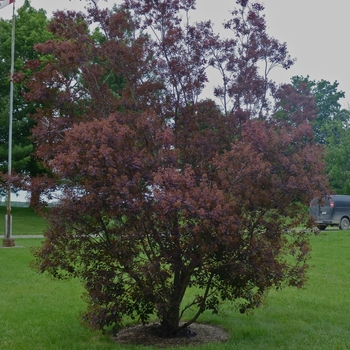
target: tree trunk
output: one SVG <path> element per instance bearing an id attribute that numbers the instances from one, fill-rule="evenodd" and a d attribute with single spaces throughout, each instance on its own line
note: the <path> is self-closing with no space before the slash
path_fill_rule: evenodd
<path id="1" fill-rule="evenodd" d="M 171 338 L 176 336 L 179 330 L 180 314 L 180 308 L 178 304 L 177 306 L 173 306 L 169 309 L 165 311 L 161 317 L 161 324 L 159 336 L 163 338 Z"/>
<path id="2" fill-rule="evenodd" d="M 29 206 L 32 208 L 38 207 L 40 203 L 40 201 L 41 191 L 39 191 L 36 189 L 32 189 L 30 193 L 30 201 Z"/>
<path id="3" fill-rule="evenodd" d="M 161 312 L 158 313 L 161 323 L 160 336 L 165 338 L 166 337 L 175 337 L 181 329 L 180 324 L 180 307 L 187 288 L 190 280 L 190 273 L 192 269 L 189 270 L 184 268 L 175 269 L 174 276 L 174 287 L 168 302 L 161 308 Z"/>

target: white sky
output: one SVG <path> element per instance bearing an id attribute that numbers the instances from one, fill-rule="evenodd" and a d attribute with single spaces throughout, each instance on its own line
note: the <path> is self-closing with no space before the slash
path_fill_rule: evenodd
<path id="1" fill-rule="evenodd" d="M 266 20 L 269 34 L 282 42 L 286 42 L 291 56 L 297 58 L 297 61 L 291 69 L 287 71 L 276 69 L 271 77 L 279 83 L 288 83 L 293 75 L 309 75 L 312 80 L 327 80 L 331 82 L 338 81 L 340 90 L 344 91 L 346 96 L 341 102 L 346 109 L 350 104 L 350 72 L 349 68 L 350 56 L 349 40 L 350 26 L 350 2 L 343 0 L 322 1 L 318 0 L 260 0 L 265 6 Z M 236 0 L 197 0 L 198 19 L 210 19 L 216 23 L 215 27 L 218 31 L 224 19 L 229 19 L 229 10 L 234 8 Z M 32 6 L 36 8 L 45 8 L 49 17 L 55 9 L 66 9 L 83 10 L 86 4 L 85 0 L 31 0 Z M 0 16 L 4 18 L 10 18 L 12 13 L 12 6 L 8 6 L 0 10 Z M 100 0 L 99 5 L 103 7 L 112 7 L 115 2 L 119 4 L 120 0 L 109 0 L 105 2 Z M 22 7 L 24 0 L 16 0 L 16 7 Z"/>

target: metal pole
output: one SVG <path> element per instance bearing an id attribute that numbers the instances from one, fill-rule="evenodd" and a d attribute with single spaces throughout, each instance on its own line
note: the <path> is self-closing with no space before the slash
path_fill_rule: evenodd
<path id="1" fill-rule="evenodd" d="M 11 185 L 10 178 L 12 174 L 12 132 L 13 110 L 13 87 L 14 65 L 14 60 L 15 38 L 15 0 L 13 3 L 12 28 L 11 53 L 11 60 L 10 83 L 10 101 L 9 124 L 9 133 L 8 156 L 8 172 L 9 180 L 8 178 L 7 205 L 7 213 L 5 221 L 5 236 L 3 242 L 3 246 L 8 247 L 15 246 L 15 241 L 12 237 L 12 227 L 11 204 Z"/>

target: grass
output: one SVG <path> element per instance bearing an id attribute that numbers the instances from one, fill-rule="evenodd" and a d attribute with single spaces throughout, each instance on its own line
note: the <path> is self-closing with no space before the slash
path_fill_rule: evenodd
<path id="1" fill-rule="evenodd" d="M 36 214 L 32 208 L 24 207 L 11 207 L 12 223 L 12 235 L 38 235 L 42 234 L 45 228 L 46 224 L 45 219 Z M 5 216 L 7 212 L 6 206 L 0 206 L 0 229 L 4 230 L 4 226 Z"/>
<path id="2" fill-rule="evenodd" d="M 220 325 L 230 332 L 230 339 L 227 343 L 202 345 L 198 350 L 225 350 L 238 349 L 242 350 L 305 349 L 325 350 L 350 349 L 350 325 L 348 321 L 350 310 L 350 231 L 326 231 L 312 239 L 313 249 L 308 284 L 305 289 L 298 290 L 291 288 L 280 291 L 271 291 L 266 304 L 251 315 L 242 315 L 231 309 L 229 304 L 224 305 L 218 315 L 204 314 L 199 321 Z M 86 307 L 81 299 L 82 289 L 77 281 L 57 281 L 36 273 L 28 267 L 31 258 L 30 246 L 40 244 L 41 239 L 16 239 L 17 248 L 0 249 L 0 308 L 1 312 L 0 323 L 0 350 L 25 350 L 29 349 L 62 350 L 94 349 L 135 350 L 141 348 L 136 346 L 117 345 L 108 337 L 84 328 L 79 321 L 79 315 Z M 144 347 L 148 350 L 153 347 Z"/>

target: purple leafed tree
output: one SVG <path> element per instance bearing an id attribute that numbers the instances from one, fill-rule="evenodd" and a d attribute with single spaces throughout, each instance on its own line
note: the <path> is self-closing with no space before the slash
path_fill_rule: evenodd
<path id="1" fill-rule="evenodd" d="M 160 335 L 171 337 L 194 322 L 207 310 L 218 312 L 221 301 L 232 301 L 241 312 L 258 307 L 270 288 L 304 285 L 310 247 L 307 234 L 295 228 L 309 223 L 304 207 L 314 194 L 327 186 L 323 173 L 322 148 L 314 143 L 311 123 L 316 114 L 313 98 L 305 92 L 301 93 L 288 85 L 279 87 L 267 78 L 269 70 L 277 66 L 288 68 L 292 63 L 285 46 L 267 35 L 262 5 L 240 0 L 225 26 L 229 39 L 223 39 L 213 31 L 211 22 L 189 23 L 189 13 L 195 9 L 195 0 L 124 1 L 122 6 L 111 11 L 90 8 L 87 15 L 70 12 L 57 12 L 49 28 L 56 38 L 35 47 L 45 55 L 45 61 L 30 62 L 26 78 L 27 98 L 41 104 L 35 116 L 36 124 L 34 131 L 38 153 L 52 173 L 62 194 L 58 204 L 49 210 L 49 224 L 43 245 L 35 251 L 37 269 L 59 278 L 78 277 L 84 284 L 88 306 L 84 319 L 95 328 L 120 327 L 125 316 L 135 318 L 145 323 L 155 314 L 161 322 Z M 222 81 L 210 98 L 204 98 L 202 92 L 208 82 L 207 69 L 216 69 Z M 97 28 L 91 33 L 90 24 Z"/>

